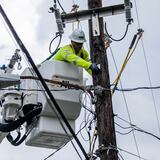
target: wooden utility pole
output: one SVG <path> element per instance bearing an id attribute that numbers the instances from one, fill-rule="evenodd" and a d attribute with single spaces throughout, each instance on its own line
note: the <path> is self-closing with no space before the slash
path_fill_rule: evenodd
<path id="1" fill-rule="evenodd" d="M 92 63 L 93 62 L 99 64 L 101 69 L 100 73 L 96 75 L 94 73 L 93 76 L 93 84 L 95 88 L 98 86 L 100 86 L 96 89 L 99 91 L 95 91 L 95 95 L 97 96 L 96 108 L 97 120 L 97 126 L 99 142 L 99 147 L 100 159 L 103 160 L 118 160 L 117 152 L 116 147 L 116 141 L 113 115 L 112 102 L 111 94 L 110 90 L 103 90 L 103 88 L 105 88 L 109 89 L 110 87 L 110 83 L 108 65 L 107 56 L 104 41 L 103 19 L 104 18 L 98 18 L 98 22 L 96 18 L 99 14 L 93 13 L 93 16 L 91 20 L 89 20 L 89 27 L 90 41 L 90 45 L 91 51 L 90 49 Z M 88 8 L 91 9 L 95 8 L 102 7 L 102 1 L 100 0 L 88 0 Z"/>

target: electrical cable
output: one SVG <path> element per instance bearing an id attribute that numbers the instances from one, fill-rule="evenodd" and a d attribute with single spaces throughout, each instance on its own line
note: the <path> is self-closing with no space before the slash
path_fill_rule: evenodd
<path id="1" fill-rule="evenodd" d="M 77 136 L 87 125 L 87 124 L 91 122 L 91 123 L 95 120 L 93 119 L 89 121 L 81 128 L 79 130 L 76 134 Z"/>
<path id="2" fill-rule="evenodd" d="M 145 158 L 144 158 L 138 155 L 123 149 L 119 147 L 117 147 L 111 144 L 110 143 L 108 147 L 103 146 L 98 148 L 100 149 L 96 150 L 96 155 L 100 155 L 98 154 L 102 151 L 107 151 L 107 155 L 109 152 L 109 150 L 122 151 L 127 153 L 131 155 L 140 159 L 141 160 L 150 160 Z"/>
<path id="3" fill-rule="evenodd" d="M 139 29 L 141 25 L 140 26 L 140 21 L 138 11 L 136 0 L 134 0 L 136 12 L 136 16 Z"/>
<path id="4" fill-rule="evenodd" d="M 44 79 L 44 81 L 50 83 L 58 85 L 63 86 L 70 89 L 74 88 L 75 89 L 79 89 L 83 91 L 85 91 L 84 88 L 76 84 L 71 84 L 65 81 L 59 81 L 47 79 Z M 38 77 L 34 76 L 20 76 L 20 79 L 31 79 L 40 81 L 40 79 Z M 88 93 L 90 93 L 89 91 Z"/>
<path id="5" fill-rule="evenodd" d="M 119 157 L 120 156 L 119 160 L 120 160 L 120 158 L 123 160 L 124 160 L 124 159 L 120 153 L 118 152 Z"/>
<path id="6" fill-rule="evenodd" d="M 152 133 L 144 130 L 138 127 L 137 126 L 132 124 L 132 126 L 129 122 L 127 123 L 131 126 L 127 127 L 124 127 L 115 122 L 115 124 L 123 129 L 132 129 L 128 132 L 126 133 L 122 133 L 117 131 L 115 131 L 123 135 L 128 134 L 134 130 L 137 131 L 147 134 L 159 140 L 160 140 L 160 137 L 159 137 Z M 126 122 L 126 121 L 125 120 L 125 122 Z"/>
<path id="7" fill-rule="evenodd" d="M 71 143 L 75 150 L 81 160 L 83 160 L 83 159 L 78 151 L 76 147 L 72 141 L 71 139 Z"/>
<path id="8" fill-rule="evenodd" d="M 54 55 L 58 49 L 60 45 L 62 39 L 62 35 L 61 34 L 57 34 L 51 41 L 49 45 L 49 52 L 50 52 L 53 57 Z M 51 46 L 53 42 L 56 38 L 57 38 L 60 37 L 59 40 L 58 44 L 56 48 L 52 53 L 51 49 Z M 50 55 L 46 60 L 48 60 L 52 57 Z"/>
<path id="9" fill-rule="evenodd" d="M 34 127 L 35 123 L 37 122 L 38 118 L 34 118 L 34 119 L 30 125 L 31 126 L 27 127 L 27 129 L 25 133 L 20 140 L 21 134 L 17 136 L 17 137 L 14 141 L 13 138 L 10 133 L 7 135 L 7 139 L 11 144 L 15 146 L 20 146 L 18 145 L 22 144 L 29 134 Z"/>
<path id="10" fill-rule="evenodd" d="M 134 129 L 131 129 L 130 131 L 123 133 L 121 132 L 116 130 L 116 133 L 118 133 L 122 135 L 126 135 L 134 131 Z"/>
<path id="11" fill-rule="evenodd" d="M 92 109 L 92 105 L 91 98 L 89 97 L 91 109 L 87 107 L 88 106 L 84 104 L 85 98 L 83 102 L 82 101 L 82 96 L 84 92 L 86 96 L 87 95 L 90 96 L 85 92 L 84 91 L 80 93 L 79 97 L 79 101 L 82 107 L 94 115 L 95 115 L 95 110 Z M 86 100 L 88 103 L 87 99 Z"/>
<path id="12" fill-rule="evenodd" d="M 95 118 L 95 111 L 92 111 L 92 107 L 92 103 L 89 104 L 91 108 L 91 109 L 90 109 L 86 107 L 87 105 L 88 99 L 86 98 L 89 98 L 90 99 L 89 102 L 91 102 L 91 100 L 90 97 L 86 97 L 89 96 L 86 92 L 85 94 L 80 94 L 79 99 L 82 106 L 85 110 L 84 111 L 84 121 L 81 122 L 80 127 L 80 134 L 84 141 L 90 142 L 91 137 L 90 134 L 91 126 L 93 122 L 93 121 Z M 89 138 L 87 139 L 85 138 L 81 132 L 81 130 L 83 123 L 84 125 L 83 129 L 84 128 L 85 128 Z M 89 113 L 87 116 L 87 111 L 89 111 Z M 90 115 L 94 115 L 91 117 L 90 119 Z M 86 128 L 87 124 L 89 124 L 88 128 L 87 126 Z M 83 103 L 82 100 L 82 95 L 83 97 Z"/>
<path id="13" fill-rule="evenodd" d="M 115 123 L 115 124 L 124 129 L 128 129 L 131 128 L 136 131 L 137 131 L 150 135 L 155 138 L 159 140 L 160 140 L 160 137 L 159 137 L 152 133 L 144 130 L 139 127 L 135 126 L 137 125 L 131 124 L 131 123 L 127 121 L 122 118 L 120 118 L 120 117 L 116 115 L 116 117 L 129 124 L 131 126 L 127 127 L 124 127 L 120 125 L 117 123 Z"/>
<path id="14" fill-rule="evenodd" d="M 4 26 L 10 37 L 12 41 L 16 48 L 20 48 L 19 47 L 16 42 L 14 38 L 10 32 L 7 26 L 4 21 L 4 20 L 0 15 L 1 19 L 1 20 Z"/>
<path id="15" fill-rule="evenodd" d="M 123 129 L 133 129 L 133 126 L 125 127 L 122 126 L 115 122 L 115 124 Z"/>
<path id="16" fill-rule="evenodd" d="M 87 160 L 89 160 L 88 156 L 85 150 L 77 137 L 74 132 L 66 118 L 59 106 L 49 89 L 42 76 L 36 66 L 29 53 L 24 45 L 17 34 L 8 18 L 5 13 L 1 5 L 0 6 L 0 12 L 2 15 L 7 24 L 11 31 L 14 37 L 21 49 L 25 54 L 27 58 L 31 65 L 32 65 L 33 69 L 40 80 L 40 81 L 42 85 L 45 89 L 48 96 L 50 97 L 51 101 L 54 105 L 56 109 L 62 118 L 65 124 L 76 141 L 83 154 Z"/>
<path id="17" fill-rule="evenodd" d="M 155 89 L 153 90 L 158 89 L 160 89 L 160 86 L 146 87 L 148 86 L 143 86 L 141 87 L 129 88 L 119 89 L 121 88 L 117 88 L 114 90 L 125 92 L 133 91 L 140 90 L 148 90 L 153 89 L 151 90 Z"/>
<path id="18" fill-rule="evenodd" d="M 96 141 L 98 137 L 97 131 L 97 127 L 95 127 L 95 128 L 92 139 L 90 143 L 90 153 L 91 159 L 92 159 L 94 151 Z"/>
<path id="19" fill-rule="evenodd" d="M 66 143 L 60 147 L 55 151 L 48 156 L 44 159 L 42 160 L 46 160 L 51 157 L 56 153 L 59 151 L 68 144 L 68 142 Z M 80 159 L 82 160 L 81 156 Z M 72 141 L 71 140 L 71 142 L 72 142 Z M 79 156 L 80 156 L 80 155 L 79 154 Z"/>
<path id="20" fill-rule="evenodd" d="M 86 128 L 87 124 L 85 121 L 82 121 L 80 125 L 80 132 L 79 132 L 83 140 L 87 142 L 89 141 L 90 137 L 87 139 L 85 139 L 85 138 L 81 132 L 82 128 L 81 130 L 81 127 L 84 122 L 84 128 Z"/>
<path id="21" fill-rule="evenodd" d="M 6 136 L 7 140 L 12 144 L 12 143 L 16 143 L 20 138 L 21 136 L 21 132 L 19 131 L 17 131 L 17 136 L 13 141 L 13 138 L 10 133 Z"/>
<path id="22" fill-rule="evenodd" d="M 129 110 L 129 108 L 126 97 L 123 91 L 122 93 L 123 97 L 127 112 L 127 113 L 130 123 L 132 122 Z M 139 150 L 136 138 L 134 131 L 132 133 L 134 141 L 138 155 L 140 156 Z M 114 61 L 117 73 L 118 75 L 118 67 L 117 67 L 113 52 L 111 46 L 110 49 L 113 60 Z M 120 84 L 121 88 L 123 88 L 121 80 L 120 79 Z"/>
<path id="23" fill-rule="evenodd" d="M 151 95 L 153 100 L 153 104 L 156 117 L 157 124 L 159 132 L 159 136 L 160 134 L 160 122 L 158 114 L 158 108 L 157 110 L 158 106 L 157 108 L 155 97 L 152 88 L 151 91 Z M 147 70 L 147 71 L 149 82 L 150 87 L 152 87 L 151 75 L 150 74 L 148 63 L 145 49 L 143 41 L 143 40 L 142 38 L 141 42 L 143 50 L 144 57 Z"/>
<path id="24" fill-rule="evenodd" d="M 139 130 L 136 126 L 136 128 L 134 128 L 134 130 L 144 133 L 150 135 L 155 138 L 159 140 L 160 140 L 160 137 L 156 136 L 156 135 L 144 130 L 140 129 Z"/>
<path id="25" fill-rule="evenodd" d="M 40 63 L 40 64 L 44 63 L 44 62 L 49 60 L 58 52 L 60 44 L 62 39 L 62 35 L 61 34 L 57 34 L 51 41 L 49 45 L 49 51 L 51 55 L 45 59 L 45 60 Z M 55 39 L 57 38 L 60 37 L 58 44 L 55 50 L 52 52 L 51 49 L 52 44 Z"/>
<path id="26" fill-rule="evenodd" d="M 87 111 L 85 108 L 84 116 L 84 120 L 86 124 L 89 120 L 90 118 L 90 114 L 92 117 L 91 118 L 91 120 L 93 116 L 94 119 L 95 115 L 95 111 L 93 111 L 92 106 L 91 97 L 89 97 L 88 94 L 85 94 L 83 102 L 84 106 L 90 106 L 91 109 L 89 109 L 93 112 L 90 112 L 87 116 Z M 90 131 L 89 131 L 91 128 L 91 123 L 89 123 L 89 127 L 86 128 L 86 131 L 88 134 L 90 140 Z M 87 95 L 89 99 L 88 101 L 87 97 Z M 89 104 L 87 103 L 90 102 Z"/>
<path id="27" fill-rule="evenodd" d="M 68 141 L 67 143 L 66 143 L 61 146 L 55 151 L 45 158 L 42 160 L 46 160 L 53 156 L 53 155 L 59 151 L 69 143 Z"/>
<path id="28" fill-rule="evenodd" d="M 146 52 L 144 44 L 143 39 L 141 39 L 141 43 L 143 51 L 144 58 L 147 71 L 149 83 L 150 87 L 152 87 L 152 83 L 150 73 L 147 59 Z M 160 135 L 160 120 L 159 119 L 157 107 L 155 98 L 152 88 L 151 90 L 151 95 L 153 100 L 153 104 L 155 112 L 157 124 L 159 132 Z M 141 25 L 140 26 L 140 21 L 139 17 L 138 10 L 136 2 L 136 0 L 134 0 L 136 11 L 137 21 L 139 29 Z"/>
<path id="29" fill-rule="evenodd" d="M 120 38 L 118 39 L 112 38 L 108 32 L 106 22 L 105 23 L 105 30 L 107 35 L 111 40 L 119 42 L 120 41 L 124 39 L 127 34 L 130 23 L 127 24 L 126 29 L 124 35 Z"/>
<path id="30" fill-rule="evenodd" d="M 119 80 L 124 69 L 129 60 L 133 54 L 134 50 L 135 52 L 135 48 L 136 48 L 139 41 L 142 35 L 143 34 L 140 34 L 138 39 L 137 40 L 136 42 L 137 35 L 134 35 L 132 40 L 131 43 L 130 48 L 129 46 L 128 52 L 126 56 L 123 64 L 119 73 L 119 74 L 116 79 L 113 83 L 114 84 L 116 84 Z M 136 41 L 135 47 L 134 47 L 132 51 L 131 50 L 135 42 Z M 139 34 L 138 32 L 137 34 Z"/>
<path id="31" fill-rule="evenodd" d="M 25 122 L 40 114 L 41 110 L 42 110 L 42 106 L 38 105 L 36 105 L 38 106 L 34 109 L 28 112 L 25 116 L 20 118 L 16 120 L 6 124 L 2 123 L 0 123 L 0 131 L 5 132 L 10 132 L 18 128 Z"/>
<path id="32" fill-rule="evenodd" d="M 64 9 L 59 1 L 60 0 L 57 0 L 58 3 L 63 12 L 66 13 Z"/>
<path id="33" fill-rule="evenodd" d="M 115 89 L 116 91 L 125 92 L 129 92 L 139 90 L 148 90 L 153 89 L 151 90 L 156 90 L 160 89 L 160 86 L 155 86 L 151 87 L 145 86 L 140 86 L 142 87 L 125 88 L 121 87 L 121 88 L 116 87 Z M 46 91 L 43 89 L 29 89 L 25 88 L 27 89 L 23 88 L 0 88 L 0 90 L 9 91 L 15 91 L 13 90 L 18 91 L 37 91 L 41 92 L 42 91 Z M 74 88 L 68 88 L 64 89 L 51 89 L 50 91 L 62 92 L 64 91 L 73 90 L 75 90 L 73 89 L 78 90 Z M 80 102 L 83 108 L 84 108 L 93 114 L 96 114 L 93 112 L 96 112 L 88 108 L 84 105 L 83 104 L 80 99 Z"/>
<path id="34" fill-rule="evenodd" d="M 121 148 L 117 147 L 118 150 L 125 152 L 131 155 L 140 159 L 141 160 L 150 160 L 145 158 L 144 158 L 140 156 L 128 151 Z"/>
<path id="35" fill-rule="evenodd" d="M 45 91 L 44 89 L 32 89 L 18 88 L 1 88 L 0 90 L 9 91 L 33 91 L 38 92 L 36 91 L 40 92 Z M 74 90 L 72 89 L 59 89 L 61 90 L 55 89 L 51 89 L 50 91 L 62 92 L 70 90 Z"/>
<path id="36" fill-rule="evenodd" d="M 113 115 L 118 118 L 124 122 L 128 123 L 130 126 L 135 126 L 135 125 L 128 121 L 122 118 L 117 115 Z"/>
<path id="37" fill-rule="evenodd" d="M 90 134 L 88 130 L 89 127 L 87 127 L 88 124 L 91 125 L 93 123 L 94 117 L 92 117 L 90 118 L 91 113 L 88 114 L 88 116 L 86 115 L 86 112 L 87 110 L 84 110 L 85 112 L 84 112 L 84 118 L 85 120 L 81 122 L 81 124 L 80 124 L 80 130 L 82 130 L 81 127 L 84 122 L 84 127 L 82 127 L 82 128 L 85 128 L 86 131 L 88 135 L 88 139 L 84 138 L 84 136 L 83 135 L 82 132 L 80 131 L 80 134 L 82 138 L 84 141 L 89 142 L 90 139 Z M 87 118 L 86 118 L 87 117 Z"/>
<path id="38" fill-rule="evenodd" d="M 130 45 L 126 56 L 121 68 L 119 73 L 117 77 L 113 83 L 115 85 L 113 89 L 112 94 L 113 95 L 115 91 L 115 89 L 117 86 L 123 71 L 124 71 L 125 68 L 129 60 L 133 54 L 138 44 L 138 43 L 142 36 L 143 32 L 143 30 L 142 29 L 138 29 L 138 31 L 136 35 L 134 35 Z M 135 45 L 133 49 L 132 51 L 132 48 L 134 44 L 135 42 Z M 136 42 L 136 40 L 138 34 L 138 38 Z"/>

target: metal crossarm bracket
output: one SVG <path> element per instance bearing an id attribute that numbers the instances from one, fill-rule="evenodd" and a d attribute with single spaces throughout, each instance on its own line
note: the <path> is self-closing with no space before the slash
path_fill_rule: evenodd
<path id="1" fill-rule="evenodd" d="M 87 20 L 92 19 L 93 15 L 94 14 L 98 14 L 99 18 L 102 17 L 106 16 L 110 16 L 124 13 L 125 11 L 125 9 L 124 4 L 121 4 L 117 5 L 105 7 L 101 7 L 87 10 L 76 11 L 78 12 L 72 13 L 65 14 L 67 13 L 65 13 L 61 15 L 62 20 L 64 24 L 69 23 L 75 22 L 78 21 Z"/>
<path id="2" fill-rule="evenodd" d="M 93 13 L 92 16 L 92 24 L 93 32 L 93 36 L 99 36 L 100 34 L 99 21 L 99 17 L 98 13 Z"/>

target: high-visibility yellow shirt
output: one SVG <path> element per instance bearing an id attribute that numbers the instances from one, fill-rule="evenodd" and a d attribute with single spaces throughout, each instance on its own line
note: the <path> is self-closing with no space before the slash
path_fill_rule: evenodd
<path id="1" fill-rule="evenodd" d="M 78 67 L 83 67 L 89 74 L 93 74 L 92 73 L 91 69 L 88 68 L 91 66 L 91 62 L 89 62 L 89 56 L 87 51 L 83 48 L 77 53 L 75 51 L 73 47 L 71 46 L 73 45 L 67 45 L 63 47 L 59 49 L 59 50 L 55 55 L 53 58 L 53 60 L 63 61 L 68 62 L 77 66 Z"/>

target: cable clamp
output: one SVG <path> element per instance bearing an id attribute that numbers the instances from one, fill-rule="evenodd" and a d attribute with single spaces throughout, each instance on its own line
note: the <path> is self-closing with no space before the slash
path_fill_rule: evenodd
<path id="1" fill-rule="evenodd" d="M 143 33 L 145 31 L 141 28 L 140 27 L 137 31 L 139 32 L 137 34 Z"/>
<path id="2" fill-rule="evenodd" d="M 96 160 L 97 158 L 97 156 L 94 156 L 93 153 L 89 153 L 87 154 L 89 159 L 90 160 Z"/>
<path id="3" fill-rule="evenodd" d="M 102 153 L 107 151 L 107 155 L 108 155 L 110 150 L 118 152 L 118 149 L 114 146 L 111 144 L 110 143 L 107 147 L 103 144 L 100 146 L 99 147 L 96 151 L 96 154 L 99 158 Z"/>
<path id="4" fill-rule="evenodd" d="M 142 28 L 140 28 L 136 31 L 138 31 L 137 34 L 139 36 L 138 38 L 139 40 L 142 36 L 144 31 Z"/>
<path id="5" fill-rule="evenodd" d="M 79 5 L 75 4 L 74 5 L 73 3 L 72 8 L 70 12 L 77 12 L 79 8 Z"/>
<path id="6" fill-rule="evenodd" d="M 86 91 L 87 89 L 88 93 L 92 93 L 91 90 L 95 91 L 94 92 L 94 94 L 90 94 L 92 98 L 92 104 L 95 104 L 97 101 L 97 96 L 102 96 L 104 91 L 108 90 L 107 89 L 102 87 L 99 85 L 95 86 L 91 85 L 90 86 L 86 86 L 84 87 Z"/>
<path id="7" fill-rule="evenodd" d="M 54 7 L 50 7 L 48 12 L 50 13 L 54 13 L 55 10 Z"/>
<path id="8" fill-rule="evenodd" d="M 98 85 L 94 87 L 94 91 L 96 95 L 102 96 L 104 91 L 106 91 L 106 88 L 103 87 L 99 85 Z"/>
<path id="9" fill-rule="evenodd" d="M 106 50 L 109 46 L 110 48 L 110 45 L 112 42 L 111 38 L 109 37 L 113 35 L 110 35 L 104 34 L 104 38 L 105 48 Z"/>

